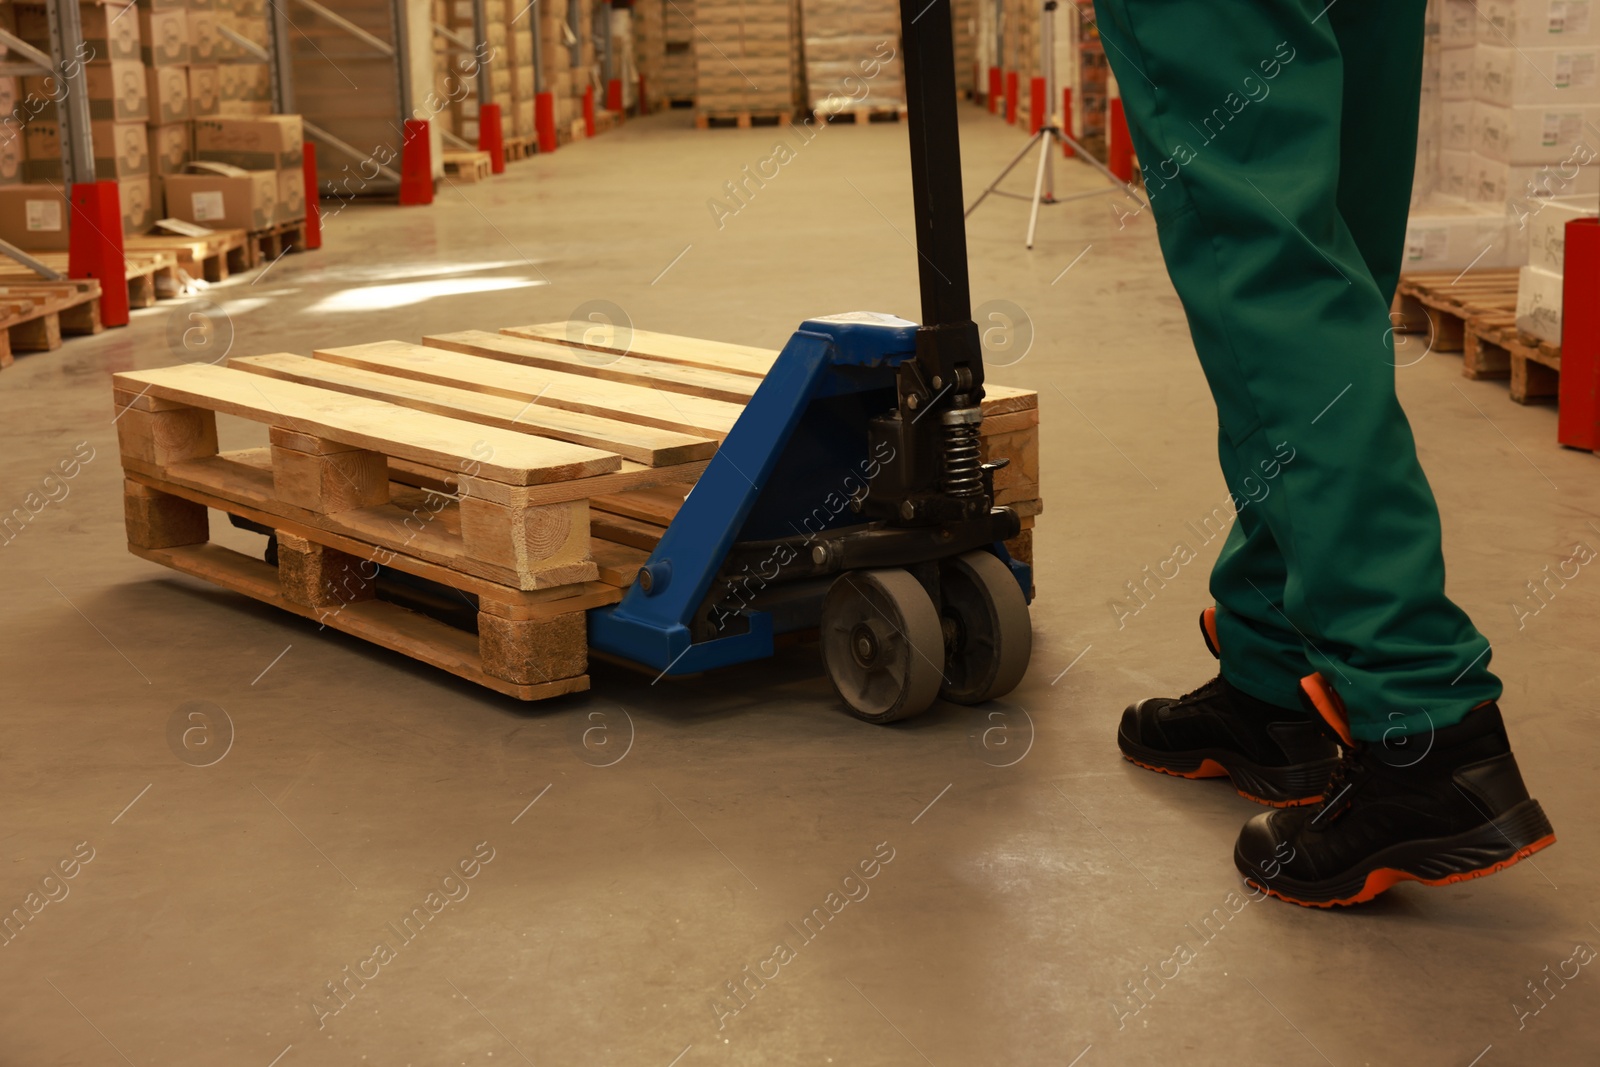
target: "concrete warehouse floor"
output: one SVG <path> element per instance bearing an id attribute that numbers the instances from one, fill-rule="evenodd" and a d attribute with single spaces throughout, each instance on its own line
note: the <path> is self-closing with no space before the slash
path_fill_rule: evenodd
<path id="1" fill-rule="evenodd" d="M 1428 355 L 1397 373 L 1445 519 L 1451 588 L 1493 641 L 1520 763 L 1559 831 L 1559 845 L 1501 875 L 1445 889 L 1403 887 L 1362 909 L 1325 913 L 1242 896 L 1230 847 L 1253 806 L 1221 784 L 1155 776 L 1118 758 L 1114 723 L 1132 698 L 1193 688 L 1215 669 L 1195 630 L 1214 543 L 1121 627 L 1111 605 L 1226 495 L 1214 458 L 1215 416 L 1146 213 L 1120 222 L 1109 197 L 1046 209 L 1036 250 L 1022 249 L 1027 204 L 1005 199 L 983 206 L 970 227 L 974 301 L 1010 302 L 1032 321 L 1032 348 L 991 377 L 1041 392 L 1045 513 L 1038 523 L 1034 667 L 1012 697 L 991 711 L 943 706 L 893 729 L 860 724 L 836 706 L 813 645 L 713 677 L 671 683 L 596 664 L 592 692 L 530 707 L 126 554 L 109 374 L 177 362 L 193 306 L 166 302 L 122 328 L 20 360 L 0 376 L 0 510 L 9 511 L 84 440 L 94 456 L 0 555 L 5 727 L 0 753 L 0 913 L 22 905 L 60 860 L 76 873 L 0 953 L 0 1065 L 599 1064 L 1065 1064 L 1184 1063 L 1497 1065 L 1592 1062 L 1600 1028 L 1600 977 L 1580 965 L 1600 942 L 1600 842 L 1593 816 L 1600 579 L 1584 569 L 1535 614 L 1525 583 L 1600 537 L 1600 459 L 1556 447 L 1553 411 L 1509 404 L 1503 384 L 1464 382 L 1456 355 Z M 490 183 L 444 188 L 432 209 L 355 205 L 327 222 L 325 247 L 206 296 L 231 319 L 237 355 L 562 319 L 590 300 L 612 301 L 643 328 L 779 347 L 805 316 L 865 308 L 918 317 L 904 127 L 838 127 L 822 132 L 718 228 L 706 202 L 773 151 L 775 130 L 698 132 L 676 111 L 512 168 Z M 966 188 L 979 188 L 1023 142 L 1021 132 L 963 106 Z M 226 709 L 232 745 L 211 767 L 186 765 L 169 737 L 196 700 Z M 436 892 L 437 916 L 409 943 L 389 929 Z M 789 926 L 829 903 L 840 910 L 810 942 Z M 364 985 L 352 977 L 383 940 L 398 946 Z M 224 448 L 252 443 L 260 429 L 225 419 Z M 1062 188 L 1090 188 L 1098 178 L 1075 165 Z M 463 860 L 475 878 L 443 881 Z"/>

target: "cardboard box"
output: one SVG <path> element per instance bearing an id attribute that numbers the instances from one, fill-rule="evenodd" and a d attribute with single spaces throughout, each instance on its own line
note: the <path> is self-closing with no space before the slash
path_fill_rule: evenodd
<path id="1" fill-rule="evenodd" d="M 154 181 L 150 177 L 120 180 L 118 186 L 125 234 L 137 234 L 146 232 L 157 219 Z"/>
<path id="2" fill-rule="evenodd" d="M 1438 192 L 1448 196 L 1465 199 L 1470 178 L 1472 157 L 1470 152 L 1445 149 L 1440 152 Z"/>
<path id="3" fill-rule="evenodd" d="M 185 68 L 178 66 L 154 66 L 146 68 L 150 116 L 149 123 L 154 126 L 181 122 L 191 117 L 188 74 Z"/>
<path id="4" fill-rule="evenodd" d="M 100 61 L 115 60 L 139 61 L 140 57 L 140 37 L 138 21 L 130 10 L 131 6 L 109 0 L 105 3 L 79 3 L 79 9 L 84 43 L 91 49 L 90 58 Z M 17 35 L 48 54 L 50 50 L 49 24 L 45 4 L 14 4 Z"/>
<path id="5" fill-rule="evenodd" d="M 1541 47 L 1493 47 L 1481 44 L 1474 48 L 1473 94 L 1479 101 L 1507 106 L 1555 104 L 1567 107 L 1594 103 L 1600 90 L 1600 45 L 1561 48 Z"/>
<path id="6" fill-rule="evenodd" d="M 219 95 L 223 103 L 246 101 L 270 103 L 272 98 L 270 74 L 266 64 L 249 63 L 245 64 L 223 64 L 219 66 Z"/>
<path id="7" fill-rule="evenodd" d="M 166 175 L 163 179 L 167 215 L 217 229 L 261 230 L 276 222 L 278 191 L 278 173 L 274 170 L 249 171 L 217 162 L 189 163 L 190 173 Z"/>
<path id="8" fill-rule="evenodd" d="M 196 159 L 227 163 L 246 170 L 270 170 L 299 169 L 303 156 L 304 132 L 300 115 L 270 115 L 251 118 L 220 117 L 197 120 L 194 124 L 194 149 Z"/>
<path id="9" fill-rule="evenodd" d="M 1448 47 L 1440 49 L 1440 95 L 1444 101 L 1471 100 L 1474 91 L 1475 47 L 1468 45 L 1464 47 Z"/>
<path id="10" fill-rule="evenodd" d="M 1600 43 L 1600 15 L 1589 0 L 1481 0 L 1482 15 L 1476 19 L 1477 40 L 1495 45 L 1511 44 L 1522 46 L 1593 44 Z"/>
<path id="11" fill-rule="evenodd" d="M 0 184 L 17 184 L 23 181 L 23 158 L 22 137 L 0 138 Z"/>
<path id="12" fill-rule="evenodd" d="M 1461 202 L 1451 203 L 1442 198 L 1434 198 L 1413 210 L 1408 220 L 1405 249 L 1402 269 L 1408 271 L 1446 270 L 1464 268 L 1471 264 L 1481 268 L 1519 266 L 1526 254 L 1521 232 L 1502 209 Z"/>
<path id="13" fill-rule="evenodd" d="M 173 125 L 153 126 L 148 127 L 149 152 L 152 172 L 158 175 L 182 172 L 186 164 L 192 160 L 192 129 L 189 123 L 178 123 Z"/>
<path id="14" fill-rule="evenodd" d="M 217 16 L 215 12 L 202 10 L 190 10 L 187 17 L 190 61 L 196 63 L 213 63 L 219 56 L 219 35 L 217 31 Z"/>
<path id="15" fill-rule="evenodd" d="M 1600 156 L 1600 133 L 1591 132 L 1588 126 L 1600 131 L 1600 106 L 1574 103 L 1569 106 L 1542 105 L 1506 106 L 1478 102 L 1473 105 L 1471 150 L 1494 160 L 1519 165 L 1560 163 L 1578 151 L 1578 158 L 1586 158 L 1585 146 L 1596 156 Z"/>
<path id="16" fill-rule="evenodd" d="M 1441 106 L 1440 121 L 1441 149 L 1453 151 L 1470 151 L 1472 144 L 1472 116 L 1475 102 L 1468 100 L 1445 101 Z"/>
<path id="17" fill-rule="evenodd" d="M 1597 212 L 1596 200 L 1585 198 L 1553 198 L 1536 203 L 1526 222 L 1529 238 L 1528 265 L 1556 274 L 1564 274 L 1564 251 L 1567 222 L 1577 218 L 1594 217 Z"/>
<path id="18" fill-rule="evenodd" d="M 1555 164 L 1519 165 L 1491 159 L 1475 152 L 1471 155 L 1467 194 L 1469 200 L 1493 204 L 1508 204 L 1517 215 L 1530 211 L 1537 205 L 1532 202 L 1557 197 L 1568 197 L 1600 194 L 1600 161 L 1582 165 L 1567 161 Z M 1586 158 L 1595 159 L 1592 148 Z"/>
<path id="19" fill-rule="evenodd" d="M 1563 275 L 1526 264 L 1520 269 L 1515 313 L 1517 328 L 1557 344 L 1561 341 Z"/>
<path id="20" fill-rule="evenodd" d="M 190 105 L 192 115 L 197 118 L 219 114 L 220 99 L 218 67 L 211 65 L 197 65 L 191 64 L 188 68 Z"/>
<path id="21" fill-rule="evenodd" d="M 150 171 L 149 148 L 145 124 L 135 122 L 127 123 L 103 121 L 91 121 L 91 128 L 96 178 L 117 180 L 147 176 Z M 61 136 L 59 123 L 36 121 L 27 126 L 24 138 L 27 161 L 26 173 L 31 180 L 57 179 L 61 177 Z"/>
<path id="22" fill-rule="evenodd" d="M 301 168 L 282 169 L 278 173 L 277 222 L 292 222 L 306 218 L 305 187 L 305 175 Z"/>
<path id="23" fill-rule="evenodd" d="M 130 62 L 115 61 L 90 63 L 85 66 L 85 81 L 89 97 L 91 118 L 97 120 L 132 121 L 147 121 L 149 117 L 148 89 L 142 64 Z"/>
<path id="24" fill-rule="evenodd" d="M 68 249 L 68 224 L 70 208 L 59 188 L 41 184 L 0 185 L 0 238 L 29 251 L 54 251 Z"/>
<path id="25" fill-rule="evenodd" d="M 189 59 L 188 18 L 186 10 L 160 10 L 140 9 L 139 16 L 142 60 L 146 66 L 171 66 L 185 64 Z"/>

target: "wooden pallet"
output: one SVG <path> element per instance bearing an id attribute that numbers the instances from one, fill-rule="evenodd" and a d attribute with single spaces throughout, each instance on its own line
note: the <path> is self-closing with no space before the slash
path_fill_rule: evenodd
<path id="1" fill-rule="evenodd" d="M 443 154 L 443 166 L 445 175 L 463 183 L 475 183 L 486 180 L 492 175 L 492 156 L 489 152 L 470 150 L 446 150 Z M 507 159 L 512 158 L 508 150 Z"/>
<path id="2" fill-rule="evenodd" d="M 16 351 L 52 351 L 61 347 L 63 334 L 94 334 L 104 329 L 100 315 L 101 287 L 94 279 L 51 281 L 36 281 L 0 284 L 0 368 L 11 366 Z"/>
<path id="3" fill-rule="evenodd" d="M 588 688 L 585 612 L 620 599 L 778 354 L 769 350 L 635 331 L 622 352 L 573 343 L 584 323 L 546 323 L 495 332 L 465 331 L 428 337 L 423 345 L 390 341 L 317 350 L 312 358 L 283 353 L 233 358 L 226 368 L 198 364 L 117 374 L 114 381 L 130 550 L 137 555 L 376 643 L 519 699 L 539 699 Z M 1012 460 L 996 477 L 996 496 L 1023 515 L 1023 534 L 1009 543 L 1016 557 L 1031 560 L 1032 519 L 1038 512 L 1037 396 L 1025 391 L 990 385 L 983 427 L 984 456 Z M 274 533 L 276 565 L 208 543 L 207 509 L 225 512 L 249 529 Z M 394 590 L 395 571 L 467 604 L 477 630 L 420 611 Z M 267 446 L 220 452 L 215 430 L 218 412 L 267 426 Z"/>
<path id="4" fill-rule="evenodd" d="M 904 121 L 907 114 L 907 106 L 899 105 L 890 107 L 872 106 L 834 110 L 818 110 L 813 113 L 817 120 L 832 123 L 851 123 L 862 125 L 872 122 L 891 122 Z"/>
<path id="5" fill-rule="evenodd" d="M 750 128 L 755 125 L 781 125 L 793 118 L 793 108 L 763 110 L 739 110 L 725 111 L 701 109 L 697 112 L 695 122 L 697 129 L 706 129 L 716 127 Z"/>
<path id="6" fill-rule="evenodd" d="M 1463 353 L 1463 375 L 1476 380 L 1508 379 L 1511 399 L 1521 404 L 1557 397 L 1561 347 L 1517 329 L 1515 317 L 1518 272 L 1515 268 L 1459 272 L 1418 272 L 1402 275 L 1393 309 L 1398 330 L 1428 334 L 1431 351 Z"/>
<path id="7" fill-rule="evenodd" d="M 1393 309 L 1399 331 L 1429 333 L 1431 351 L 1460 353 L 1464 348 L 1465 320 L 1476 314 L 1513 310 L 1515 306 L 1518 270 L 1514 269 L 1491 269 L 1478 271 L 1448 271 L 1407 273 L 1401 276 Z"/>
<path id="8" fill-rule="evenodd" d="M 520 161 L 536 154 L 538 150 L 538 141 L 536 136 L 530 135 L 511 135 L 503 138 L 503 148 L 506 162 Z"/>
<path id="9" fill-rule="evenodd" d="M 189 237 L 159 234 L 129 235 L 123 241 L 127 252 L 169 252 L 177 256 L 177 267 L 192 278 L 214 283 L 223 281 L 232 273 L 242 273 L 254 265 L 249 234 L 243 230 L 219 230 L 203 237 Z"/>
<path id="10" fill-rule="evenodd" d="M 167 298 L 178 295 L 177 255 L 164 251 L 125 252 L 124 263 L 131 308 L 153 307 L 158 298 Z M 33 284 L 42 281 L 37 274 L 13 264 L 0 274 L 0 286 Z M 69 255 L 63 252 L 32 252 L 31 256 L 65 276 L 69 269 Z"/>
<path id="11" fill-rule="evenodd" d="M 268 228 L 249 232 L 250 266 L 256 266 L 272 263 L 286 253 L 305 250 L 306 220 L 299 219 L 280 223 Z"/>

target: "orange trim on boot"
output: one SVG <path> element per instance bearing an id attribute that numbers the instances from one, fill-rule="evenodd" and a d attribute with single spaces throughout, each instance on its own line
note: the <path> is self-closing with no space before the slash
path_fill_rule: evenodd
<path id="1" fill-rule="evenodd" d="M 1208 649 L 1214 657 L 1220 659 L 1220 643 L 1216 623 L 1216 608 L 1212 606 L 1203 610 L 1200 617 L 1200 622 L 1203 636 L 1206 642 Z"/>
<path id="2" fill-rule="evenodd" d="M 1355 743 L 1348 724 L 1348 714 L 1338 695 L 1318 671 L 1301 679 L 1300 686 L 1317 711 L 1335 732 L 1347 748 L 1353 748 Z"/>
<path id="3" fill-rule="evenodd" d="M 1508 858 L 1472 871 L 1453 873 L 1437 879 L 1429 879 L 1404 871 L 1391 868 L 1379 868 L 1369 873 L 1361 889 L 1353 896 L 1325 901 L 1308 901 L 1286 894 L 1247 877 L 1246 883 L 1284 901 L 1305 907 L 1328 908 L 1365 903 L 1398 884 L 1407 881 L 1414 881 L 1426 886 L 1444 886 L 1493 874 L 1510 867 L 1527 857 L 1555 843 L 1555 836 L 1550 834 L 1518 850 Z"/>

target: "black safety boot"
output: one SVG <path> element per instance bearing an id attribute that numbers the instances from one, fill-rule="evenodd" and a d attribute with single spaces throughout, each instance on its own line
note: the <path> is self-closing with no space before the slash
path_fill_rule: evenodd
<path id="1" fill-rule="evenodd" d="M 1236 791 L 1247 799 L 1277 807 L 1317 803 L 1338 761 L 1339 750 L 1316 715 L 1304 711 L 1277 707 L 1241 692 L 1220 676 L 1179 698 L 1146 698 L 1123 711 L 1117 742 L 1126 759 L 1142 767 L 1185 778 L 1229 777 Z M 1209 648 L 1217 655 L 1213 608 L 1202 613 L 1201 626 Z"/>
<path id="2" fill-rule="evenodd" d="M 1510 747 L 1498 706 L 1491 701 L 1474 709 L 1458 724 L 1399 741 L 1365 743 L 1351 739 L 1343 707 L 1315 674 L 1305 683 L 1319 711 L 1341 738 L 1345 752 L 1319 806 L 1261 814 L 1245 824 L 1235 848 L 1235 864 L 1251 885 L 1282 899 L 1307 906 L 1326 907 L 1367 901 L 1403 880 L 1442 885 L 1494 873 L 1555 842 L 1554 832 L 1539 803 L 1529 797 Z"/>

